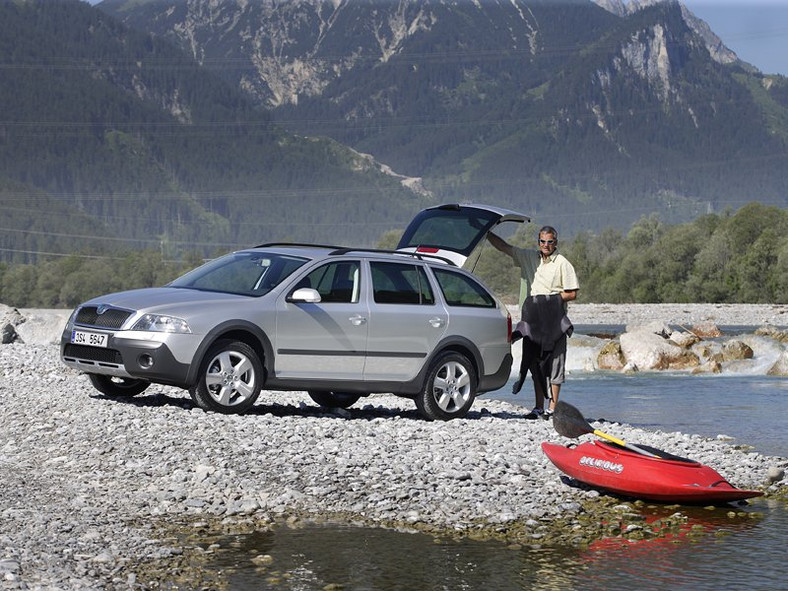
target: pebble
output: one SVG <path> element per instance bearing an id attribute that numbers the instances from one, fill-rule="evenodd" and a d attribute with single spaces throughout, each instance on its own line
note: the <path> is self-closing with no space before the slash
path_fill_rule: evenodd
<path id="1" fill-rule="evenodd" d="M 86 377 L 60 363 L 57 346 L 14 343 L 0 346 L 0 574 L 0 589 L 85 589 L 144 588 L 145 582 L 135 566 L 147 560 L 176 558 L 185 550 L 174 538 L 160 539 L 162 522 L 189 523 L 188 529 L 200 529 L 213 520 L 270 522 L 293 513 L 343 515 L 369 523 L 425 524 L 457 532 L 472 532 L 479 522 L 496 525 L 517 522 L 531 528 L 536 540 L 544 523 L 582 511 L 581 502 L 600 493 L 566 485 L 539 448 L 541 441 L 571 442 L 555 432 L 550 421 L 525 421 L 523 408 L 501 401 L 478 399 L 467 418 L 444 423 L 422 421 L 411 401 L 388 395 L 374 395 L 343 413 L 327 412 L 312 404 L 304 392 L 263 392 L 254 409 L 242 416 L 205 413 L 194 405 L 186 391 L 154 385 L 141 395 L 127 400 L 105 398 L 91 387 Z M 679 433 L 650 432 L 615 423 L 616 436 L 708 463 L 740 488 L 762 487 L 784 476 L 785 460 L 738 449 L 725 442 Z"/>

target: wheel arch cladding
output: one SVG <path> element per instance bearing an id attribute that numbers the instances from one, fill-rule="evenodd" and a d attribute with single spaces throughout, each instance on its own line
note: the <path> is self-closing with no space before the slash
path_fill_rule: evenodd
<path id="1" fill-rule="evenodd" d="M 190 365 L 188 381 L 190 385 L 194 385 L 198 379 L 200 367 L 208 351 L 217 341 L 224 340 L 241 341 L 251 347 L 259 357 L 265 373 L 263 383 L 264 384 L 270 371 L 269 364 L 273 358 L 271 344 L 266 334 L 255 324 L 245 321 L 227 321 L 212 329 L 200 345 L 195 355 L 194 362 Z"/>
<path id="2" fill-rule="evenodd" d="M 461 354 L 469 360 L 473 367 L 476 377 L 476 388 L 478 386 L 484 373 L 484 365 L 478 348 L 469 340 L 462 337 L 452 337 L 452 338 L 439 344 L 426 366 L 428 367 L 441 355 L 452 352 Z"/>

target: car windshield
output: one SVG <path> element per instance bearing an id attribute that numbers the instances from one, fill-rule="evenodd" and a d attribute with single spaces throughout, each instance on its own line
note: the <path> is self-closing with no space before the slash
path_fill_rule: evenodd
<path id="1" fill-rule="evenodd" d="M 239 252 L 227 255 L 207 263 L 191 271 L 170 283 L 170 287 L 185 288 L 253 296 L 260 296 L 267 293 L 308 261 L 308 259 L 273 253 L 249 252 Z"/>

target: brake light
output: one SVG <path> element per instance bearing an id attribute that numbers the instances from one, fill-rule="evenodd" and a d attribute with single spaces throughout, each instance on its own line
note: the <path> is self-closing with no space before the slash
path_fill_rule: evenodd
<path id="1" fill-rule="evenodd" d="M 507 311 L 507 340 L 510 344 L 512 341 L 512 320 L 511 316 Z"/>
<path id="2" fill-rule="evenodd" d="M 439 248 L 434 247 L 430 247 L 420 246 L 416 248 L 416 252 L 420 252 L 425 253 L 434 254 L 439 252 Z"/>

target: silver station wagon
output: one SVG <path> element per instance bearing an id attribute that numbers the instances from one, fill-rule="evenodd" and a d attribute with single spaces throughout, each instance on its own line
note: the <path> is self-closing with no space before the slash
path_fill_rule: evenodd
<path id="1" fill-rule="evenodd" d="M 261 390 L 305 391 L 320 406 L 346 408 L 371 393 L 389 393 L 413 399 L 420 413 L 429 420 L 446 420 L 466 416 L 477 394 L 501 388 L 511 375 L 511 319 L 504 305 L 471 273 L 461 268 L 490 230 L 503 222 L 528 222 L 527 216 L 485 205 L 445 205 L 421 211 L 405 231 L 396 251 L 295 244 L 269 244 L 234 252 L 204 264 L 163 287 L 140 289 L 100 296 L 78 306 L 70 318 L 61 338 L 61 358 L 67 366 L 86 372 L 96 390 L 110 397 L 135 396 L 154 383 L 187 388 L 196 404 L 208 411 L 240 414 L 253 406 Z"/>

